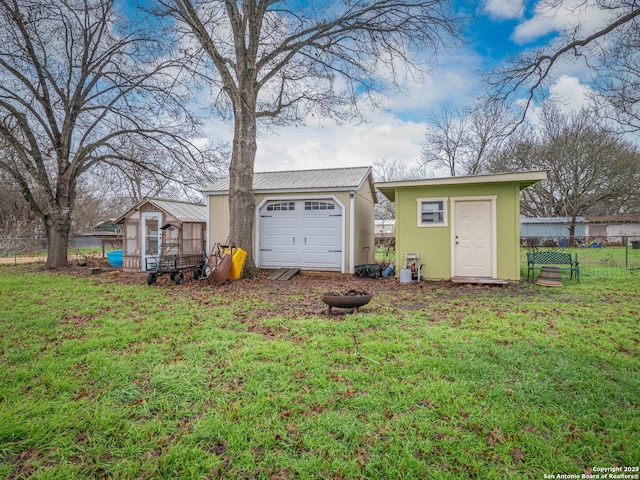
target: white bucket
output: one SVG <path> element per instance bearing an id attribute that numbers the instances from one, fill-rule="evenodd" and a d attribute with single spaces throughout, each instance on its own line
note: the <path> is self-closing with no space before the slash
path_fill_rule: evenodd
<path id="1" fill-rule="evenodd" d="M 410 283 L 412 280 L 412 272 L 410 269 L 404 268 L 400 270 L 400 282 L 403 283 Z"/>

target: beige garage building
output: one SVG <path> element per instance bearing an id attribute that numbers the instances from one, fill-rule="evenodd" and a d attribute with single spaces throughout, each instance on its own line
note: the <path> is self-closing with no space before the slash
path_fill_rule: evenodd
<path id="1" fill-rule="evenodd" d="M 255 172 L 254 177 L 254 191 L 256 208 L 254 222 L 254 260 L 259 268 L 270 269 L 294 267 L 306 270 L 333 271 L 354 274 L 356 265 L 373 262 L 374 248 L 374 206 L 376 202 L 371 166 L 333 169 L 274 172 Z M 229 179 L 223 179 L 202 191 L 208 200 L 207 244 L 225 243 L 229 236 Z"/>

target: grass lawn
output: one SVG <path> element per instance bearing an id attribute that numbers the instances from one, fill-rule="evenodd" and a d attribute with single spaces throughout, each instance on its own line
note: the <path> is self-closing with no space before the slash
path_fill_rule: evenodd
<path id="1" fill-rule="evenodd" d="M 378 280 L 302 276 L 287 282 L 241 281 L 214 289 L 192 280 L 179 287 L 166 278 L 150 288 L 141 277 L 47 273 L 33 266 L 0 266 L 0 478 L 66 479 L 107 478 L 280 479 L 543 478 L 548 475 L 597 473 L 597 468 L 640 467 L 640 280 L 568 283 L 562 288 L 545 288 L 526 283 L 504 287 L 451 286 L 447 283 L 400 284 L 394 279 Z M 374 293 L 374 299 L 357 314 L 326 315 L 321 293 L 350 287 Z"/>
<path id="2" fill-rule="evenodd" d="M 550 250 L 573 254 L 573 259 L 577 258 L 580 264 L 580 272 L 581 280 L 587 282 L 608 279 L 622 280 L 633 279 L 640 282 L 640 249 L 627 248 L 619 246 L 610 246 L 603 248 L 580 248 L 576 247 L 566 248 L 549 248 L 539 247 L 539 251 Z M 530 250 L 521 248 L 521 270 L 523 278 L 526 278 L 527 270 L 526 253 Z"/>

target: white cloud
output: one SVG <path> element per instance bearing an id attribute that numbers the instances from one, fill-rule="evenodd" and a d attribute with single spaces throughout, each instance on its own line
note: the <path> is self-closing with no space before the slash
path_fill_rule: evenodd
<path id="1" fill-rule="evenodd" d="M 566 111 L 579 110 L 587 105 L 588 101 L 588 95 L 591 91 L 590 87 L 581 83 L 577 78 L 564 75 L 559 77 L 553 85 L 551 85 L 549 90 L 551 98 L 561 103 Z"/>
<path id="2" fill-rule="evenodd" d="M 416 78 L 405 74 L 401 93 L 396 93 L 385 99 L 379 99 L 385 108 L 396 112 L 398 116 L 420 122 L 426 118 L 429 111 L 438 109 L 443 102 L 452 102 L 457 105 L 469 105 L 478 89 L 477 73 L 481 68 L 481 60 L 478 55 L 467 50 L 462 50 L 455 52 L 445 52 L 440 56 L 438 64 L 432 71 Z"/>
<path id="3" fill-rule="evenodd" d="M 472 52 L 462 51 L 441 58 L 437 68 L 419 78 L 413 78 L 406 74 L 402 91 L 380 100 L 385 110 L 375 110 L 367 113 L 367 123 L 356 125 L 337 125 L 330 121 L 314 118 L 308 120 L 307 126 L 279 128 L 275 133 L 265 133 L 258 138 L 258 148 L 256 162 L 256 171 L 371 165 L 377 159 L 384 158 L 401 162 L 409 166 L 414 165 L 419 158 L 426 128 L 426 120 L 430 111 L 438 110 L 443 102 L 451 101 L 458 105 L 467 106 L 473 102 L 473 96 L 478 86 L 476 75 L 480 62 L 479 57 Z"/>
<path id="4" fill-rule="evenodd" d="M 555 32 L 562 34 L 573 29 L 579 25 L 583 25 L 583 32 L 587 34 L 603 27 L 610 18 L 611 14 L 601 9 L 592 2 L 581 0 L 571 0 L 560 2 L 541 0 L 535 6 L 533 16 L 519 24 L 512 35 L 512 41 L 522 44 L 534 41 L 548 34 Z"/>
<path id="5" fill-rule="evenodd" d="M 375 160 L 382 158 L 399 161 L 411 167 L 418 161 L 427 123 L 404 120 L 389 112 L 377 111 L 369 115 L 368 122 L 356 125 L 345 124 L 340 126 L 329 120 L 310 120 L 306 126 L 295 126 L 281 127 L 274 131 L 262 131 L 257 138 L 258 145 L 255 166 L 255 171 L 276 171 L 361 166 L 371 166 Z M 212 140 L 232 140 L 233 125 L 210 119 L 206 126 L 206 136 Z"/>
<path id="6" fill-rule="evenodd" d="M 418 158 L 425 131 L 425 124 L 402 120 L 389 113 L 379 112 L 371 119 L 371 123 L 356 125 L 315 124 L 303 127 L 285 127 L 267 135 L 261 135 L 258 140 L 258 149 L 256 161 L 256 171 L 271 171 L 372 165 L 375 160 L 381 158 L 396 159 L 407 164 L 413 164 Z"/>
<path id="7" fill-rule="evenodd" d="M 578 78 L 564 75 L 562 75 L 549 87 L 549 96 L 550 100 L 555 101 L 562 111 L 566 113 L 577 111 L 588 106 L 589 99 L 589 95 L 592 91 L 588 85 L 582 84 Z M 527 113 L 528 120 L 534 125 L 540 125 L 539 118 L 542 106 L 538 105 L 533 105 Z"/>
<path id="8" fill-rule="evenodd" d="M 274 171 L 347 166 L 366 166 L 381 158 L 402 162 L 409 167 L 414 165 L 419 158 L 429 112 L 438 110 L 443 102 L 450 101 L 457 105 L 467 106 L 472 103 L 477 84 L 476 74 L 480 63 L 479 57 L 472 52 L 465 51 L 442 57 L 438 67 L 421 78 L 413 78 L 406 74 L 402 92 L 376 99 L 382 103 L 384 109 L 365 112 L 367 123 L 337 125 L 332 121 L 309 116 L 305 126 L 280 127 L 271 131 L 263 129 L 259 135 L 255 171 Z M 208 135 L 211 139 L 232 140 L 233 124 L 210 120 L 207 124 Z"/>
<path id="9" fill-rule="evenodd" d="M 484 11 L 491 16 L 500 19 L 513 19 L 522 17 L 524 13 L 524 0 L 488 0 L 484 6 Z"/>

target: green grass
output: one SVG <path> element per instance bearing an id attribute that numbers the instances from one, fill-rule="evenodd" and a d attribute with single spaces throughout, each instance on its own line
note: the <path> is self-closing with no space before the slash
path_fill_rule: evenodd
<path id="1" fill-rule="evenodd" d="M 553 250 L 571 254 L 577 257 L 579 262 L 581 279 L 586 282 L 595 281 L 602 279 L 616 279 L 620 280 L 631 279 L 640 279 L 640 249 L 635 249 L 616 246 L 601 248 L 580 248 L 576 247 L 568 248 L 551 248 L 539 247 L 538 250 Z M 526 279 L 527 267 L 526 254 L 529 250 L 525 248 L 521 248 L 521 260 L 523 276 Z"/>
<path id="2" fill-rule="evenodd" d="M 297 293 L 280 294 L 270 282 L 241 282 L 221 290 L 173 285 L 126 285 L 109 276 L 82 278 L 42 272 L 33 267 L 0 267 L 0 477 L 61 479 L 110 478 L 373 478 L 543 478 L 544 474 L 581 474 L 593 467 L 640 466 L 640 283 L 632 281 L 567 284 L 563 289 L 542 289 L 526 283 L 504 288 L 451 287 L 445 284 L 399 285 L 394 279 L 365 285 L 379 290 L 370 304 L 355 315 L 325 316 L 317 293 L 325 289 L 320 280 Z M 290 308 L 292 300 L 303 307 Z"/>
<path id="3" fill-rule="evenodd" d="M 47 258 L 47 249 L 42 249 L 19 251 L 15 252 L 11 249 L 5 248 L 4 250 L 0 249 L 0 257 L 7 258 L 13 258 L 14 256 L 19 258 L 26 257 L 38 257 Z M 102 255 L 102 248 L 98 247 L 68 247 L 67 254 L 70 260 L 75 258 L 87 256 L 97 256 Z M 107 248 L 106 251 L 114 250 L 117 248 Z"/>

